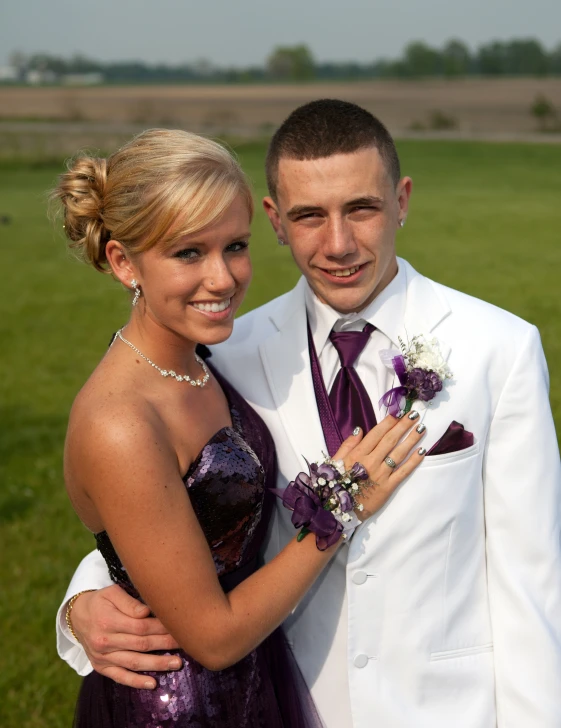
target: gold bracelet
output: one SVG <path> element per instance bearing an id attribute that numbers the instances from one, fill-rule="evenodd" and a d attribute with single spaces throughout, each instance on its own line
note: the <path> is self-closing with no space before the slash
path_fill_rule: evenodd
<path id="1" fill-rule="evenodd" d="M 88 589 L 79 592 L 70 598 L 67 605 L 65 614 L 65 618 L 67 626 L 75 640 L 80 644 L 80 642 L 73 628 L 70 615 L 76 601 L 80 596 L 86 593 L 90 592 L 97 591 L 96 589 Z"/>

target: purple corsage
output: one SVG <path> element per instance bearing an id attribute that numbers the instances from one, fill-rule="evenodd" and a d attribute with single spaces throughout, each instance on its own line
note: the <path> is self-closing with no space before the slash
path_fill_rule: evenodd
<path id="1" fill-rule="evenodd" d="M 380 356 L 384 364 L 389 368 L 394 370 L 398 378 L 400 385 L 391 389 L 382 396 L 379 403 L 379 407 L 386 407 L 391 415 L 396 416 L 402 411 L 406 413 L 410 411 L 414 401 L 419 400 L 429 402 L 442 390 L 445 380 L 452 378 L 452 374 L 440 351 L 438 340 L 434 338 L 429 341 L 423 336 L 417 336 L 407 345 L 399 338 L 401 352 L 396 349 L 380 351 Z"/>
<path id="2" fill-rule="evenodd" d="M 347 527 L 356 517 L 352 509 L 362 510 L 362 506 L 356 499 L 362 489 L 368 485 L 368 473 L 360 463 L 355 463 L 350 470 L 346 471 L 343 462 L 327 458 L 322 464 L 308 463 L 309 473 L 300 472 L 294 481 L 290 482 L 284 491 L 273 489 L 274 493 L 281 498 L 285 507 L 292 511 L 292 522 L 295 527 L 301 529 L 296 540 L 301 541 L 310 531 L 316 535 L 316 545 L 319 550 L 325 550 L 342 538 L 348 538 L 348 531 Z"/>

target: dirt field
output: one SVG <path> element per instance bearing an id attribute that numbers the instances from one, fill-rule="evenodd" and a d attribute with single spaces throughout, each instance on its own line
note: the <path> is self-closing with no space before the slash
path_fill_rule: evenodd
<path id="1" fill-rule="evenodd" d="M 9 138 L 28 147 L 39 139 L 42 146 L 54 144 L 65 148 L 65 138 L 72 149 L 83 142 L 96 143 L 100 139 L 112 142 L 138 129 L 156 125 L 177 126 L 204 133 L 249 136 L 267 136 L 293 108 L 311 99 L 325 97 L 338 97 L 358 103 L 378 115 L 396 136 L 443 134 L 457 137 L 518 138 L 536 134 L 539 126 L 529 109 L 539 93 L 543 95 L 561 112 L 561 78 L 525 79 L 480 79 L 408 81 L 384 81 L 336 84 L 197 86 L 146 86 L 75 88 L 51 87 L 0 87 L 0 134 L 4 135 L 3 148 Z M 542 137 L 553 140 L 548 134 Z"/>

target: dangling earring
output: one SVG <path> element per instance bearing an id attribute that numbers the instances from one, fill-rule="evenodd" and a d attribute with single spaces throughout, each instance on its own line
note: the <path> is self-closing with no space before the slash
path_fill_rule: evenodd
<path id="1" fill-rule="evenodd" d="M 405 224 L 406 218 L 403 218 L 399 220 L 399 225 L 402 229 L 403 228 Z"/>
<path id="2" fill-rule="evenodd" d="M 285 241 L 279 238 L 277 240 L 279 246 L 284 246 L 286 245 Z"/>
<path id="3" fill-rule="evenodd" d="M 134 290 L 134 296 L 132 302 L 132 306 L 135 307 L 138 303 L 138 301 L 141 295 L 141 290 L 136 279 L 132 279 L 131 281 L 131 285 Z"/>

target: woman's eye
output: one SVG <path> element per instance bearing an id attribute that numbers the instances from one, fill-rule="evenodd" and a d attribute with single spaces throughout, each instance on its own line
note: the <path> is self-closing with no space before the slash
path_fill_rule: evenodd
<path id="1" fill-rule="evenodd" d="M 227 246 L 227 250 L 230 252 L 238 252 L 247 249 L 249 244 L 247 241 L 237 241 Z"/>
<path id="2" fill-rule="evenodd" d="M 174 257 L 179 258 L 185 260 L 192 260 L 199 256 L 199 251 L 195 249 L 183 249 L 174 254 Z"/>

